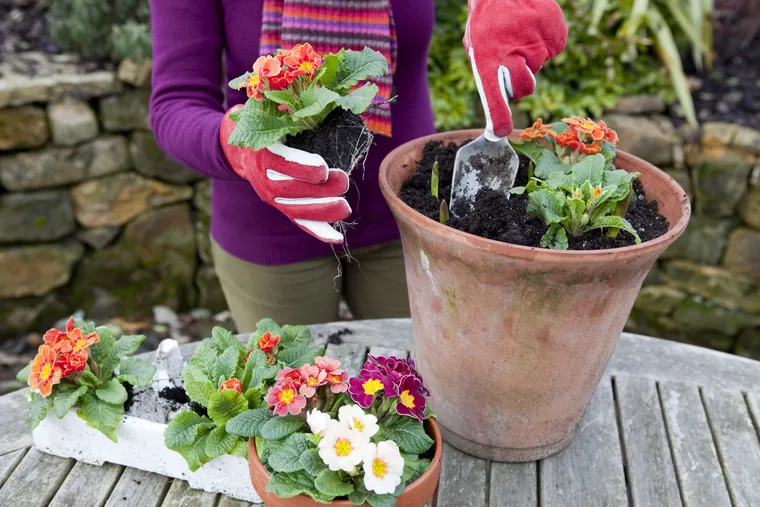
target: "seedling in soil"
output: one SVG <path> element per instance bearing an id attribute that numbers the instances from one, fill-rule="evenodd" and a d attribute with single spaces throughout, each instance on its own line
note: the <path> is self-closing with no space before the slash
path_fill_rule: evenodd
<path id="1" fill-rule="evenodd" d="M 437 159 L 433 164 L 431 179 L 431 192 L 433 196 L 437 199 L 439 198 L 439 167 Z"/>
<path id="2" fill-rule="evenodd" d="M 440 209 L 439 218 L 440 223 L 445 225 L 448 223 L 449 217 L 449 209 L 446 201 L 445 199 L 441 201 Z"/>

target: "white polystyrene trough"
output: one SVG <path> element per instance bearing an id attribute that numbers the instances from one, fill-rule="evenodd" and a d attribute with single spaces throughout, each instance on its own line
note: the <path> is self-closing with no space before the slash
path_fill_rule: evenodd
<path id="1" fill-rule="evenodd" d="M 248 464 L 245 459 L 230 455 L 223 455 L 202 466 L 198 471 L 192 473 L 183 457 L 165 446 L 163 434 L 168 425 L 132 415 L 125 415 L 117 429 L 118 442 L 114 443 L 99 431 L 89 427 L 73 410 L 59 420 L 51 409 L 46 417 L 33 432 L 34 445 L 42 452 L 99 466 L 106 462 L 122 465 L 187 481 L 192 488 L 225 495 L 252 503 L 260 503 L 261 499 L 251 485 Z M 157 372 L 152 385 L 152 390 L 159 390 L 173 383 L 171 379 L 177 379 L 176 371 L 181 369 L 183 362 L 178 360 L 179 350 L 174 340 L 165 340 L 159 347 L 156 358 Z M 142 408 L 133 406 L 130 410 L 131 414 L 139 413 Z"/>

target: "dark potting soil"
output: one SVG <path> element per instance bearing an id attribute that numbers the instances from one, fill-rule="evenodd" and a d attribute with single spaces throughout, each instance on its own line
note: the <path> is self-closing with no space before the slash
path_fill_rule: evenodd
<path id="1" fill-rule="evenodd" d="M 190 409 L 202 416 L 208 415 L 205 407 L 190 399 L 185 390 L 181 387 L 177 386 L 178 387 L 167 387 L 160 391 L 159 397 L 169 401 L 173 410 L 177 410 L 184 405 L 189 405 Z"/>
<path id="2" fill-rule="evenodd" d="M 459 230 L 485 238 L 530 247 L 539 247 L 541 238 L 548 228 L 540 219 L 527 215 L 526 211 L 528 202 L 528 195 L 512 195 L 508 201 L 494 190 L 484 189 L 477 193 L 473 211 L 463 218 L 450 217 L 447 225 Z M 433 165 L 438 160 L 439 168 L 439 196 L 447 200 L 451 193 L 452 175 L 456 153 L 461 144 L 433 141 L 424 146 L 423 156 L 417 166 L 415 173 L 403 184 L 400 198 L 415 210 L 434 220 L 439 221 L 440 201 L 432 196 L 430 183 Z M 665 218 L 657 213 L 657 201 L 647 202 L 643 187 L 636 179 L 633 186 L 637 198 L 629 207 L 626 218 L 638 232 L 643 243 L 660 236 L 668 230 L 669 224 Z M 634 245 L 635 241 L 632 235 L 621 231 L 616 238 L 607 237 L 602 230 L 596 230 L 579 237 L 569 237 L 569 250 L 594 250 L 615 248 Z M 515 186 L 527 185 L 529 160 L 521 156 Z"/>
<path id="3" fill-rule="evenodd" d="M 354 333 L 350 329 L 346 328 L 340 330 L 328 335 L 327 342 L 329 344 L 334 344 L 338 345 L 343 343 L 342 337 L 346 335 L 351 335 Z"/>
<path id="4" fill-rule="evenodd" d="M 284 144 L 290 147 L 321 155 L 325 160 L 330 168 L 340 168 L 349 173 L 355 164 L 365 156 L 371 144 L 372 136 L 360 116 L 340 108 L 333 110 L 318 128 L 302 132 L 294 136 L 287 136 Z"/>
<path id="5" fill-rule="evenodd" d="M 127 399 L 124 405 L 124 412 L 126 413 L 132 405 L 134 401 L 134 393 L 133 386 L 125 381 L 123 385 L 127 393 Z"/>

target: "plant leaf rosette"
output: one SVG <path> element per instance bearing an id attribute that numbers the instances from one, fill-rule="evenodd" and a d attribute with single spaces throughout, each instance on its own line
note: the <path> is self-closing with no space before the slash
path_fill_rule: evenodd
<path id="1" fill-rule="evenodd" d="M 540 117 L 533 126 L 523 131 L 518 141 L 510 141 L 517 151 L 530 159 L 530 178 L 527 186 L 514 188 L 510 191 L 515 194 L 528 193 L 527 213 L 540 219 L 549 227 L 539 244 L 544 248 L 559 249 L 568 249 L 568 236 L 579 236 L 596 229 L 606 230 L 607 235 L 614 237 L 621 231 L 632 235 L 637 245 L 641 241 L 636 231 L 625 217 L 631 198 L 635 196 L 632 190 L 632 181 L 641 174 L 618 169 L 614 167 L 615 147 L 618 141 L 617 133 L 601 121 L 597 122 L 581 117 L 572 117 L 550 125 L 544 125 Z"/>
<path id="2" fill-rule="evenodd" d="M 274 55 L 261 56 L 254 64 L 252 72 L 248 72 L 229 82 L 230 87 L 237 90 L 245 89 L 249 98 L 244 107 L 232 113 L 229 117 L 237 124 L 227 142 L 233 145 L 259 150 L 274 145 L 286 136 L 317 128 L 333 110 L 339 107 L 355 114 L 361 114 L 369 108 L 378 93 L 377 85 L 367 82 L 367 78 L 385 75 L 390 65 L 382 54 L 365 47 L 362 51 L 342 50 L 334 54 L 318 55 L 309 43 L 295 45 L 291 50 L 280 50 Z"/>
<path id="3" fill-rule="evenodd" d="M 169 423 L 164 436 L 167 447 L 182 454 L 192 470 L 197 470 L 210 460 L 225 453 L 246 456 L 248 439 L 254 438 L 259 459 L 272 476 L 265 489 L 283 499 L 304 495 L 326 504 L 337 498 L 348 499 L 356 505 L 395 505 L 396 497 L 428 468 L 431 461 L 422 456 L 432 447 L 433 441 L 424 430 L 423 421 L 432 415 L 426 405 L 428 394 L 412 360 L 370 356 L 358 378 L 350 378 L 338 360 L 324 356 L 321 349 L 309 348 L 309 328 L 278 325 L 269 319 L 260 322 L 246 349 L 235 340 L 228 343 L 206 340 L 199 345 L 183 375 L 188 396 L 207 409 L 207 416 L 189 410 L 181 413 Z"/>

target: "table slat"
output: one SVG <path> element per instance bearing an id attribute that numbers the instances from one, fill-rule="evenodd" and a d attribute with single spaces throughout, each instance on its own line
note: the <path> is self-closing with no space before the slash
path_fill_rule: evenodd
<path id="1" fill-rule="evenodd" d="M 0 490 L 0 505 L 29 507 L 46 506 L 59 488 L 74 465 L 74 460 L 61 458 L 43 453 L 32 447 Z"/>
<path id="2" fill-rule="evenodd" d="M 704 506 L 711 507 L 730 504 L 725 478 L 718 458 L 710 429 L 699 391 L 696 386 L 672 382 L 662 382 L 659 387 L 679 484 L 684 503 L 690 507 Z"/>
<path id="3" fill-rule="evenodd" d="M 570 445 L 563 451 L 542 461 L 540 465 L 541 505 L 562 505 L 611 506 L 626 505 L 628 501 L 622 458 L 622 454 L 616 417 L 611 380 L 605 377 L 598 387 L 585 414 L 581 421 L 576 435 Z"/>
<path id="4" fill-rule="evenodd" d="M 760 394 L 756 393 L 747 393 L 747 401 L 755 426 L 755 428 L 758 433 L 758 438 L 760 438 Z"/>
<path id="5" fill-rule="evenodd" d="M 368 348 L 375 345 L 379 345 L 404 350 L 413 350 L 413 333 L 410 319 L 384 319 L 382 320 L 372 320 L 330 323 L 310 326 L 313 342 L 324 344 L 330 334 L 346 329 L 350 329 L 352 333 L 342 335 L 341 339 L 344 343 L 361 344 Z"/>
<path id="6" fill-rule="evenodd" d="M 253 504 L 226 496 L 222 496 L 216 507 L 267 507 L 263 504 L 259 503 Z"/>
<path id="7" fill-rule="evenodd" d="M 26 449 L 20 449 L 6 454 L 0 457 L 0 487 L 2 487 L 20 462 L 28 450 Z"/>
<path id="8" fill-rule="evenodd" d="M 405 350 L 387 347 L 381 346 L 371 346 L 370 349 L 369 354 L 376 357 L 382 356 L 387 357 L 395 356 L 396 357 L 405 359 L 409 357 L 409 352 Z"/>
<path id="9" fill-rule="evenodd" d="M 511 507 L 515 506 L 526 507 L 538 506 L 537 489 L 537 463 L 533 462 L 525 463 L 502 463 L 492 462 L 491 466 L 489 502 L 490 507 Z"/>
<path id="10" fill-rule="evenodd" d="M 487 503 L 486 478 L 488 462 L 463 453 L 448 444 L 444 444 L 441 475 L 439 486 L 438 501 L 438 507 L 485 507 Z"/>
<path id="11" fill-rule="evenodd" d="M 341 360 L 341 367 L 347 371 L 350 377 L 357 377 L 366 359 L 367 352 L 367 348 L 364 344 L 346 343 L 340 344 L 328 344 L 326 350 L 325 354 L 330 357 Z"/>
<path id="12" fill-rule="evenodd" d="M 29 389 L 22 389 L 0 397 L 0 412 L 3 416 L 0 420 L 0 456 L 13 451 L 31 447 L 33 443 L 32 435 L 26 420 L 28 409 L 27 401 L 25 397 Z"/>
<path id="13" fill-rule="evenodd" d="M 211 507 L 215 505 L 217 494 L 194 489 L 190 488 L 189 484 L 185 481 L 174 479 L 162 504 L 163 507 Z"/>
<path id="14" fill-rule="evenodd" d="M 83 462 L 77 462 L 72 469 L 50 503 L 50 507 L 69 507 L 73 505 L 89 505 L 96 506 L 105 503 L 123 471 L 124 467 L 105 462 L 102 466 L 89 465 Z"/>
<path id="15" fill-rule="evenodd" d="M 126 468 L 116 485 L 104 507 L 158 507 L 162 502 L 170 484 L 171 479 L 165 476 L 132 468 Z"/>
<path id="16" fill-rule="evenodd" d="M 733 505 L 737 507 L 760 505 L 760 488 L 758 484 L 760 477 L 760 442 L 749 413 L 747 404 L 742 393 L 711 388 L 705 388 L 702 393 L 709 421 L 717 446 L 720 459 L 722 463 Z"/>
<path id="17" fill-rule="evenodd" d="M 634 507 L 659 506 L 682 506 L 681 500 L 657 391 L 654 381 L 621 375 L 615 378 L 615 386 L 623 432 L 623 440 L 631 493 Z"/>

